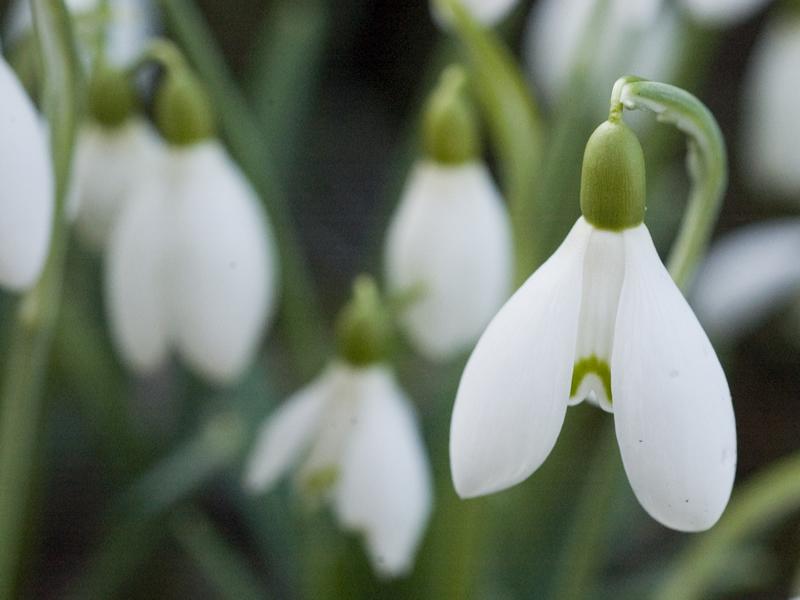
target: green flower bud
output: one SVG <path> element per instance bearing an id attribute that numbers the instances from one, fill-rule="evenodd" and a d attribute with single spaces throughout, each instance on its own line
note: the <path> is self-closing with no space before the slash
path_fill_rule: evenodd
<path id="1" fill-rule="evenodd" d="M 423 127 L 423 136 L 424 150 L 428 157 L 441 164 L 456 165 L 473 160 L 480 154 L 480 140 L 476 113 L 466 93 L 466 74 L 461 66 L 451 66 L 444 71 L 436 88 L 428 100 L 424 114 Z"/>
<path id="2" fill-rule="evenodd" d="M 349 303 L 342 310 L 336 322 L 336 333 L 339 355 L 354 366 L 363 366 L 383 360 L 388 356 L 394 337 L 394 330 L 391 314 L 383 303 L 375 280 L 368 276 L 359 276 L 355 281 L 353 287 L 353 295 Z"/>
<path id="3" fill-rule="evenodd" d="M 211 103 L 202 85 L 195 75 L 186 68 L 173 68 L 168 70 L 157 92 L 155 100 L 155 119 L 159 129 L 166 140 L 173 145 L 190 145 L 215 135 L 214 117 Z"/>
<path id="4" fill-rule="evenodd" d="M 107 65 L 101 64 L 96 67 L 93 73 L 89 84 L 88 95 L 89 112 L 96 121 L 105 126 L 112 128 L 121 125 L 137 107 L 137 101 L 135 89 L 127 74 L 123 71 L 115 69 Z"/>
<path id="5" fill-rule="evenodd" d="M 616 231 L 637 226 L 643 222 L 645 209 L 645 167 L 643 151 L 635 134 L 621 119 L 617 118 L 602 123 L 592 134 L 585 149 L 582 172 L 580 201 L 583 215 L 588 222 L 598 228 Z"/>

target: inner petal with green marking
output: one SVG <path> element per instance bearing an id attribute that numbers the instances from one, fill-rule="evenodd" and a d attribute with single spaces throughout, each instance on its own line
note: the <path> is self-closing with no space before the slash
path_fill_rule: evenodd
<path id="1" fill-rule="evenodd" d="M 570 393 L 570 398 L 576 403 L 584 400 L 588 400 L 606 410 L 610 411 L 612 403 L 611 378 L 610 366 L 607 361 L 598 358 L 595 354 L 581 359 L 574 364 Z"/>

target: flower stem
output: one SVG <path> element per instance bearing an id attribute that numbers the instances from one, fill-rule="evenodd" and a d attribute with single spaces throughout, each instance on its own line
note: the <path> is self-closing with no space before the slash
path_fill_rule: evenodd
<path id="1" fill-rule="evenodd" d="M 44 77 L 44 108 L 50 126 L 51 146 L 56 185 L 56 206 L 50 251 L 40 282 L 20 300 L 8 357 L 0 407 L 0 546 L 0 598 L 13 598 L 20 560 L 23 527 L 30 490 L 42 402 L 42 395 L 53 334 L 58 318 L 63 270 L 67 247 L 67 228 L 64 216 L 64 202 L 67 192 L 79 101 L 79 65 L 67 13 L 61 0 L 32 0 L 35 33 Z"/>

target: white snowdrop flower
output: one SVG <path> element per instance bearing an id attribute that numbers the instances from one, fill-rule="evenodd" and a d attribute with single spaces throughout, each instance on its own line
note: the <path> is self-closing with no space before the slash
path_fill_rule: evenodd
<path id="1" fill-rule="evenodd" d="M 800 155 L 795 147 L 800 136 L 800 122 L 795 111 L 800 102 L 800 15 L 786 14 L 769 22 L 759 39 L 753 54 L 745 86 L 745 104 L 742 170 L 758 188 L 793 199 L 800 198 Z"/>
<path id="2" fill-rule="evenodd" d="M 431 478 L 425 451 L 420 438 L 412 405 L 399 388 L 390 369 L 382 363 L 356 367 L 337 360 L 315 381 L 289 398 L 265 423 L 261 429 L 246 469 L 245 484 L 252 491 L 267 491 L 291 469 L 296 468 L 295 482 L 301 492 L 325 496 L 342 527 L 362 534 L 374 570 L 380 575 L 388 577 L 404 575 L 411 570 L 431 510 Z"/>
<path id="3" fill-rule="evenodd" d="M 581 54 L 587 54 L 592 61 L 590 71 L 596 84 L 586 87 L 590 89 L 607 89 L 621 73 L 634 73 L 655 80 L 668 80 L 675 69 L 676 46 L 679 33 L 677 18 L 671 6 L 660 0 L 612 0 L 609 4 L 597 46 L 589 49 L 582 47 L 598 4 L 597 0 L 543 0 L 536 3 L 530 15 L 525 37 L 525 54 L 535 85 L 548 103 L 554 104 L 567 89 L 574 68 Z M 598 110 L 607 109 L 607 98 L 598 96 Z"/>
<path id="4" fill-rule="evenodd" d="M 448 70 L 429 105 L 425 127 L 425 144 L 427 157 L 419 161 L 413 169 L 389 227 L 385 254 L 386 280 L 390 292 L 398 296 L 411 293 L 415 299 L 401 316 L 401 324 L 416 348 L 430 359 L 444 360 L 466 350 L 472 345 L 509 294 L 513 268 L 511 225 L 505 206 L 487 168 L 478 155 L 478 146 L 473 117 L 462 96 L 463 74 L 457 70 Z"/>
<path id="5" fill-rule="evenodd" d="M 749 18 L 767 4 L 771 0 L 682 0 L 683 5 L 694 19 L 703 25 L 720 28 L 733 26 Z"/>
<path id="6" fill-rule="evenodd" d="M 736 462 L 735 424 L 727 381 L 708 338 L 660 260 L 644 223 L 644 159 L 637 138 L 621 122 L 601 124 L 589 141 L 584 160 L 581 196 L 583 214 L 557 251 L 523 285 L 502 308 L 481 337 L 463 373 L 453 411 L 450 445 L 452 474 L 457 492 L 464 498 L 500 491 L 527 478 L 542 464 L 556 442 L 568 406 L 588 400 L 613 413 L 623 463 L 634 492 L 647 512 L 666 526 L 687 532 L 709 529 L 723 513 L 732 488 Z"/>
<path id="7" fill-rule="evenodd" d="M 507 16 L 518 3 L 518 0 L 460 0 L 460 4 L 467 10 L 474 19 L 483 24 L 489 26 L 495 24 Z M 431 0 L 431 8 L 435 21 L 441 26 L 446 27 L 450 17 L 445 10 L 440 8 L 439 0 Z"/>
<path id="8" fill-rule="evenodd" d="M 277 274 L 271 228 L 249 183 L 215 138 L 185 146 L 169 148 L 159 167 L 132 194 L 113 228 L 106 257 L 106 297 L 113 338 L 125 362 L 139 373 L 150 373 L 164 362 L 170 349 L 174 349 L 188 365 L 213 381 L 226 382 L 235 379 L 252 360 L 274 303 Z"/>
<path id="9" fill-rule="evenodd" d="M 777 308 L 797 299 L 800 292 L 800 262 L 796 258 L 800 252 L 800 219 L 788 218 L 748 226 L 737 230 L 723 237 L 713 245 L 696 278 L 692 298 L 692 303 L 700 320 L 714 339 L 727 340 L 734 339 L 752 329 Z"/>
<path id="10" fill-rule="evenodd" d="M 77 232 L 85 243 L 97 249 L 104 248 L 113 226 L 125 203 L 139 183 L 157 168 L 158 162 L 165 157 L 164 143 L 147 121 L 140 117 L 131 117 L 118 127 L 108 127 L 93 121 L 86 122 L 81 128 L 77 139 L 74 172 L 76 185 L 75 200 L 69 211 L 75 216 Z"/>
<path id="11" fill-rule="evenodd" d="M 46 132 L 32 103 L 9 65 L 0 56 L 0 120 L 2 124 L 3 138 L 0 144 L 0 178 L 3 183 L 3 191 L 0 195 L 0 285 L 19 292 L 30 287 L 38 280 L 47 257 L 51 234 L 54 209 L 54 182 Z"/>

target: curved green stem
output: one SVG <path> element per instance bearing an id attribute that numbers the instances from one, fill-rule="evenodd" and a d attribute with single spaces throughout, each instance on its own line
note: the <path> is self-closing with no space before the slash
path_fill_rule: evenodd
<path id="1" fill-rule="evenodd" d="M 79 64 L 67 12 L 60 0 L 32 0 L 35 32 L 44 78 L 43 106 L 50 126 L 51 148 L 56 185 L 56 206 L 50 252 L 41 280 L 20 302 L 9 354 L 2 394 L 0 421 L 0 546 L 0 598 L 13 598 L 21 551 L 23 526 L 30 489 L 42 401 L 42 394 L 53 334 L 58 319 L 63 268 L 67 246 L 67 227 L 64 215 L 64 205 L 67 192 L 79 103 Z"/>

